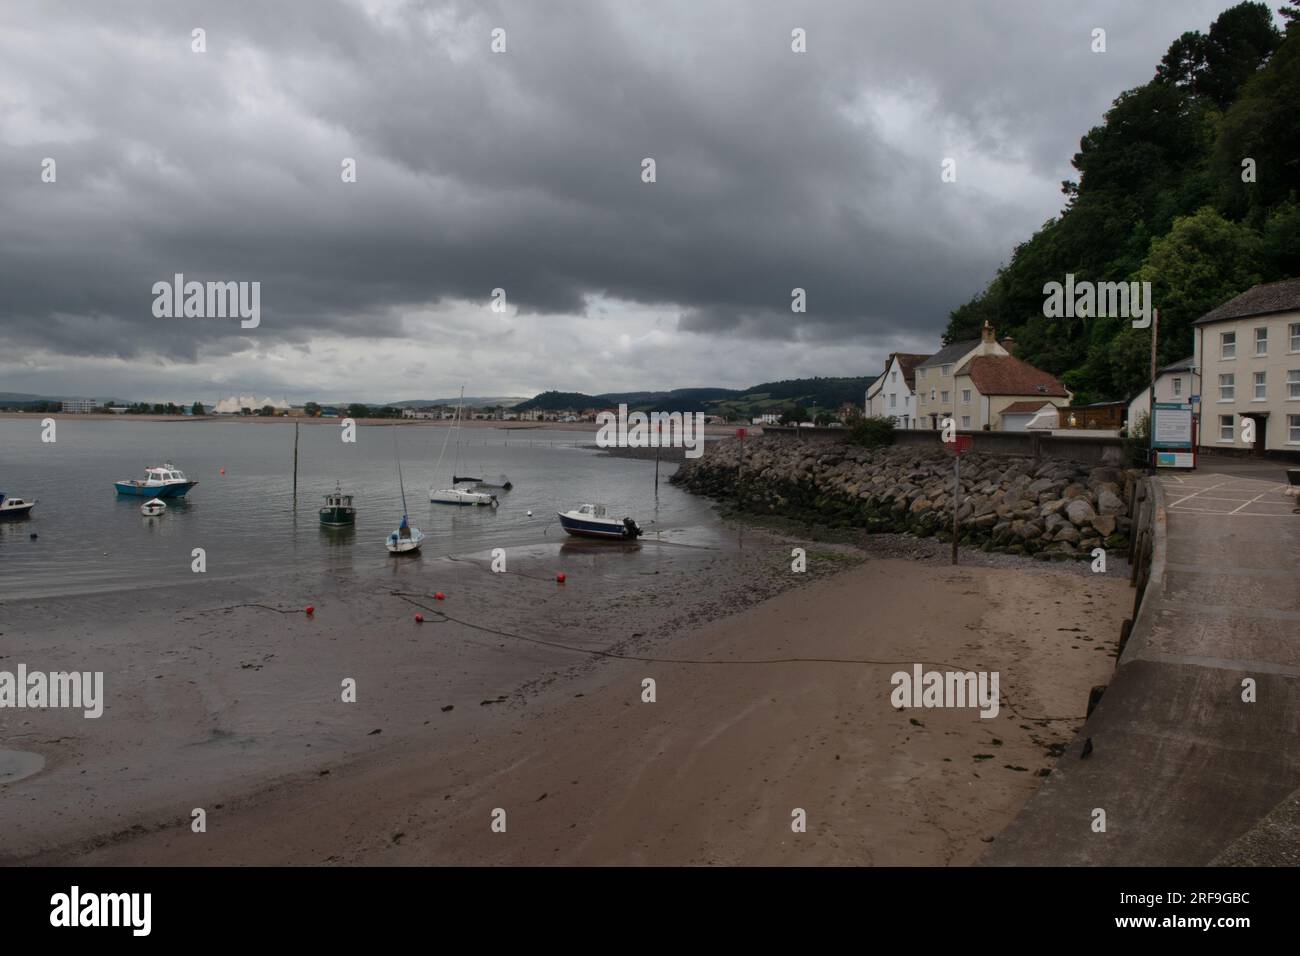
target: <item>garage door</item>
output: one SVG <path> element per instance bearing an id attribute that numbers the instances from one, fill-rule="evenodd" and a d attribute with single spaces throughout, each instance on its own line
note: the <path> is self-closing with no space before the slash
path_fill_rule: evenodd
<path id="1" fill-rule="evenodd" d="M 1002 427 L 1004 431 L 1025 431 L 1030 420 L 1034 416 L 1031 414 L 1005 414 L 1001 416 L 1002 420 Z"/>

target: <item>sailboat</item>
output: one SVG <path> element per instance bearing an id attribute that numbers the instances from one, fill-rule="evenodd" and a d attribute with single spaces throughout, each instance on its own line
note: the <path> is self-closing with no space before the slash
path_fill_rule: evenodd
<path id="1" fill-rule="evenodd" d="M 496 496 L 488 492 L 456 487 L 459 483 L 480 480 L 457 477 L 453 468 L 453 481 L 451 487 L 441 489 L 429 488 L 430 502 L 443 504 L 496 507 L 498 503 Z M 460 399 L 453 423 L 444 437 L 444 441 L 435 470 L 439 470 L 447 443 L 454 431 L 457 436 L 457 459 L 459 452 L 459 423 L 463 408 L 463 399 L 464 387 L 462 386 Z"/>
<path id="2" fill-rule="evenodd" d="M 397 453 L 396 434 L 394 432 L 395 456 L 396 460 L 403 506 L 403 516 L 398 529 L 391 533 L 386 540 L 386 548 L 391 553 L 406 553 L 418 551 L 425 536 L 421 530 L 410 525 L 400 464 L 400 457 Z"/>

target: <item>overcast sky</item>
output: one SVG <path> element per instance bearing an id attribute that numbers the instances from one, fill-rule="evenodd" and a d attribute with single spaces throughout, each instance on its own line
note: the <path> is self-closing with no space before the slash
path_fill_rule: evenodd
<path id="1" fill-rule="evenodd" d="M 319 0 L 106 3 L 48 1 L 0 5 L 0 391 L 189 401 L 248 391 L 293 399 L 396 400 L 456 394 L 528 396 L 547 388 L 593 392 L 712 385 L 739 387 L 786 377 L 875 374 L 889 351 L 934 352 L 950 311 L 981 289 L 1015 245 L 1061 209 L 1070 156 L 1120 91 L 1148 80 L 1168 44 L 1186 29 L 1204 30 L 1229 0 L 735 2 L 721 0 L 479 3 Z M 261 323 L 253 330 L 230 318 L 155 318 L 152 287 L 179 272 L 188 280 L 261 282 Z M 792 288 L 807 289 L 807 313 L 790 312 Z M 493 288 L 506 290 L 506 312 L 488 309 Z M 956 183 L 940 181 L 944 158 L 956 159 Z M 791 51 L 793 29 L 806 30 L 807 53 Z M 642 183 L 643 158 L 655 159 L 657 182 Z M 356 183 L 341 181 L 344 158 L 356 159 Z M 1106 53 L 1091 52 L 1096 27 L 1106 29 Z M 192 52 L 194 28 L 206 31 L 206 53 Z M 491 51 L 493 29 L 505 30 L 505 53 Z M 55 183 L 41 181 L 46 157 L 55 159 Z"/>

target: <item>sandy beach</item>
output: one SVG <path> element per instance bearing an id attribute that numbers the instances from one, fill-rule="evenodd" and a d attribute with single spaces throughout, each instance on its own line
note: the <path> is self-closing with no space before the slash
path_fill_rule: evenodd
<path id="1" fill-rule="evenodd" d="M 1089 687 L 1107 681 L 1130 592 L 1123 576 L 979 554 L 955 570 L 943 563 L 936 543 L 876 536 L 864 550 L 733 528 L 739 548 L 664 546 L 662 560 L 639 562 L 634 580 L 615 571 L 608 552 L 538 548 L 502 576 L 489 572 L 486 555 L 468 556 L 376 585 L 310 575 L 192 588 L 6 603 L 0 668 L 16 665 L 105 670 L 108 704 L 99 721 L 60 711 L 0 711 L 3 746 L 43 754 L 46 768 L 0 790 L 1 862 L 43 864 L 966 864 L 974 861 L 1032 793 L 1083 719 Z M 889 677 L 915 663 L 931 668 L 1000 671 L 1002 708 L 992 720 L 973 710 L 893 708 Z M 808 548 L 808 572 L 790 572 L 790 548 Z M 340 682 L 356 679 L 357 703 L 340 702 Z M 191 810 L 207 813 L 207 833 L 191 832 Z M 806 811 L 807 832 L 790 830 L 795 808 Z M 655 680 L 655 703 L 642 701 L 644 679 Z M 505 810 L 506 832 L 491 829 L 497 809 Z M 553 581 L 557 565 L 569 569 L 563 587 Z"/>

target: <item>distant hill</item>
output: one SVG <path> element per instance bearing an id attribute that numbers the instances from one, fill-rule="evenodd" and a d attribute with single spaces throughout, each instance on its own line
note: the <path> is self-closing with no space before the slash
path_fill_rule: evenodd
<path id="1" fill-rule="evenodd" d="M 59 395 L 43 395 L 26 393 L 0 392 L 0 407 L 15 407 L 46 402 L 61 402 L 65 400 L 89 398 L 101 404 L 130 404 L 124 400 L 116 398 L 101 396 L 91 396 L 67 394 Z"/>
<path id="2" fill-rule="evenodd" d="M 515 411 L 604 408 L 626 403 L 631 411 L 677 411 L 724 415 L 730 418 L 750 417 L 766 412 L 776 412 L 792 405 L 801 405 L 808 409 L 836 410 L 846 402 L 861 406 L 870 377 L 800 379 L 766 383 L 743 390 L 720 388 L 687 388 L 656 392 L 605 393 L 594 395 L 588 393 L 548 391 L 515 406 Z"/>
<path id="3" fill-rule="evenodd" d="M 508 408 L 512 408 L 528 399 L 519 396 L 509 397 L 490 397 L 466 396 L 463 400 L 466 407 L 493 407 L 500 405 Z M 418 407 L 436 405 L 455 405 L 461 401 L 460 396 L 446 398 L 438 398 L 377 403 L 366 403 L 377 407 Z"/>

